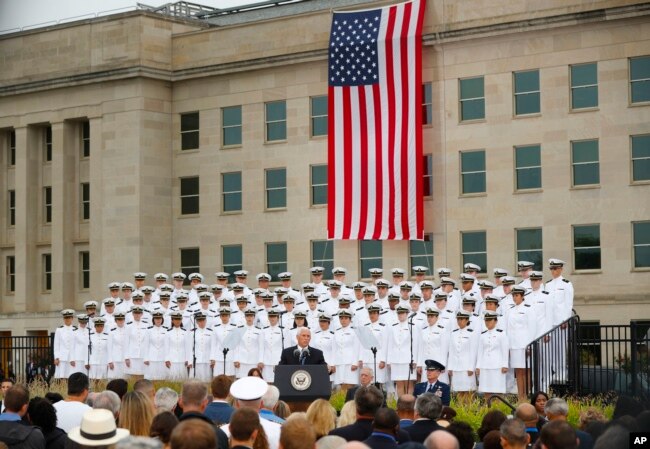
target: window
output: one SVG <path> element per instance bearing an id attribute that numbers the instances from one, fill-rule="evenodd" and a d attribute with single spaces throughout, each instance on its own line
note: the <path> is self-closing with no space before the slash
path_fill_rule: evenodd
<path id="1" fill-rule="evenodd" d="M 634 268 L 650 268 L 650 221 L 646 221 L 644 222 L 637 222 L 633 223 L 633 237 L 634 259 Z"/>
<path id="2" fill-rule="evenodd" d="M 644 57 L 630 58 L 630 89 L 631 103 L 640 103 L 650 101 L 650 56 L 642 56 Z"/>
<path id="3" fill-rule="evenodd" d="M 328 103 L 327 96 L 318 96 L 314 97 L 311 97 L 311 133 L 312 137 L 325 136 L 328 134 Z"/>
<path id="4" fill-rule="evenodd" d="M 242 106 L 232 106 L 228 107 L 222 108 L 222 143 L 223 147 L 241 145 L 242 143 Z"/>
<path id="5" fill-rule="evenodd" d="M 485 155 L 484 149 L 479 151 L 473 151 L 461 152 L 461 172 L 462 194 L 467 194 L 486 193 L 486 178 Z"/>
<path id="6" fill-rule="evenodd" d="M 52 275 L 51 254 L 47 253 L 42 255 L 42 262 L 43 280 L 43 284 L 42 286 L 44 291 L 51 291 L 52 287 Z"/>
<path id="7" fill-rule="evenodd" d="M 287 245 L 284 241 L 279 243 L 266 243 L 266 257 L 267 273 L 271 275 L 273 281 L 278 281 L 278 274 L 287 271 Z"/>
<path id="8" fill-rule="evenodd" d="M 515 72 L 514 77 L 515 115 L 535 114 L 540 113 L 540 91 L 539 70 L 530 70 L 532 71 Z"/>
<path id="9" fill-rule="evenodd" d="M 81 251 L 79 254 L 80 278 L 80 288 L 85 290 L 90 288 L 90 256 L 89 251 Z"/>
<path id="10" fill-rule="evenodd" d="M 601 330 L 600 321 L 587 321 L 580 320 L 580 324 L 578 327 L 578 331 L 579 351 L 581 364 L 590 365 L 601 366 L 602 361 L 601 338 Z"/>
<path id="11" fill-rule="evenodd" d="M 482 76 L 481 77 L 469 78 L 460 80 L 460 115 L 461 121 L 466 121 L 484 119 L 485 117 L 484 79 Z"/>
<path id="12" fill-rule="evenodd" d="M 650 134 L 648 135 L 631 136 L 632 156 L 632 178 L 633 182 L 646 181 L 650 181 Z"/>
<path id="13" fill-rule="evenodd" d="M 16 162 L 16 135 L 14 130 L 9 131 L 9 144 L 8 161 L 8 166 L 12 167 L 15 166 Z"/>
<path id="14" fill-rule="evenodd" d="M 52 162 L 52 130 L 51 126 L 49 126 L 44 128 L 44 162 Z"/>
<path id="15" fill-rule="evenodd" d="M 532 145 L 528 146 L 515 147 L 515 168 L 516 190 L 539 189 L 542 187 L 541 171 L 541 150 L 540 145 Z"/>
<path id="16" fill-rule="evenodd" d="M 424 234 L 424 240 L 422 241 L 413 240 L 409 241 L 409 249 L 410 265 L 411 269 L 415 266 L 424 266 L 429 268 L 429 272 L 431 275 L 433 268 L 433 234 Z"/>
<path id="17" fill-rule="evenodd" d="M 89 122 L 85 121 L 81 123 L 82 157 L 87 159 L 90 155 L 90 135 Z"/>
<path id="18" fill-rule="evenodd" d="M 542 235 L 542 228 L 532 228 L 528 229 L 516 229 L 516 260 L 529 261 L 534 263 L 534 270 L 543 271 Z"/>
<path id="19" fill-rule="evenodd" d="M 486 231 L 474 231 L 472 232 L 461 232 L 462 258 L 462 264 L 471 263 L 478 264 L 481 268 L 480 273 L 485 273 L 487 265 L 487 256 L 486 235 Z"/>
<path id="20" fill-rule="evenodd" d="M 334 266 L 334 242 L 329 240 L 313 240 L 311 243 L 311 266 L 320 266 L 324 267 L 324 273 L 331 273 Z"/>
<path id="21" fill-rule="evenodd" d="M 8 222 L 9 226 L 15 226 L 15 206 L 16 202 L 15 195 L 15 190 L 11 190 L 9 191 L 8 192 Z"/>
<path id="22" fill-rule="evenodd" d="M 190 177 L 186 178 L 180 178 L 181 209 L 181 215 L 198 214 L 199 212 L 199 177 Z"/>
<path id="23" fill-rule="evenodd" d="M 43 218 L 45 223 L 51 223 L 52 219 L 52 189 L 49 185 L 43 188 L 43 204 L 44 208 L 43 213 Z"/>
<path id="24" fill-rule="evenodd" d="M 369 270 L 372 268 L 382 268 L 383 264 L 383 256 L 382 241 L 378 240 L 359 240 L 360 266 L 360 277 L 370 277 Z"/>
<path id="25" fill-rule="evenodd" d="M 326 164 L 321 165 L 311 165 L 311 205 L 326 205 L 328 197 L 328 169 Z"/>
<path id="26" fill-rule="evenodd" d="M 6 266 L 7 278 L 6 289 L 8 293 L 15 293 L 15 273 L 16 275 L 15 266 L 15 256 L 7 256 L 6 261 Z"/>
<path id="27" fill-rule="evenodd" d="M 185 248 L 180 250 L 180 270 L 187 276 L 192 273 L 196 272 L 200 272 L 200 248 Z M 187 285 L 191 282 L 186 278 L 183 284 Z"/>
<path id="28" fill-rule="evenodd" d="M 592 185 L 599 184 L 599 148 L 598 139 L 593 140 L 575 141 L 571 143 L 572 168 L 573 186 Z"/>
<path id="29" fill-rule="evenodd" d="M 229 283 L 233 283 L 236 281 L 235 277 L 234 272 L 243 269 L 243 264 L 242 245 L 223 245 L 222 248 L 222 267 L 223 271 L 230 274 L 229 279 Z"/>
<path id="30" fill-rule="evenodd" d="M 423 157 L 424 160 L 423 165 L 423 195 L 426 197 L 432 196 L 433 190 L 432 160 L 432 154 L 425 154 Z"/>
<path id="31" fill-rule="evenodd" d="M 286 168 L 279 168 L 277 169 L 269 169 L 265 170 L 266 194 L 266 209 L 282 208 L 286 207 Z"/>
<path id="32" fill-rule="evenodd" d="M 267 142 L 276 141 L 281 141 L 286 140 L 286 101 L 275 101 L 271 102 L 265 103 L 265 116 L 266 124 L 265 122 L 266 129 L 265 133 Z"/>
<path id="33" fill-rule="evenodd" d="M 199 114 L 197 111 L 192 113 L 187 113 L 181 114 L 181 149 L 184 150 L 199 149 Z"/>
<path id="34" fill-rule="evenodd" d="M 574 264 L 576 270 L 601 269 L 601 263 L 600 232 L 600 227 L 597 223 L 596 225 L 583 225 L 573 226 Z"/>
<path id="35" fill-rule="evenodd" d="M 422 125 L 428 125 L 432 124 L 432 82 L 427 82 L 422 85 Z"/>
<path id="36" fill-rule="evenodd" d="M 571 88 L 571 108 L 574 109 L 594 108 L 598 106 L 598 91 L 597 68 L 597 63 L 589 63 L 570 66 Z"/>
<path id="37" fill-rule="evenodd" d="M 222 173 L 222 208 L 223 212 L 236 212 L 242 210 L 242 179 L 241 172 Z"/>
<path id="38" fill-rule="evenodd" d="M 81 183 L 81 216 L 82 220 L 90 220 L 90 187 L 89 183 Z"/>

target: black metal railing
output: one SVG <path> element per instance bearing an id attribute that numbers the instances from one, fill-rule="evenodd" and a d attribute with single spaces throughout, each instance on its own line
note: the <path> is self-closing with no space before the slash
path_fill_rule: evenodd
<path id="1" fill-rule="evenodd" d="M 564 395 L 576 392 L 580 384 L 580 374 L 578 352 L 578 340 L 580 320 L 576 314 L 558 325 L 528 345 L 527 350 L 526 367 L 530 375 L 526 379 L 526 389 L 528 394 L 538 391 L 547 391 L 552 390 L 555 394 Z"/>
<path id="2" fill-rule="evenodd" d="M 42 336 L 0 336 L 0 377 L 5 377 L 14 379 L 21 382 L 29 382 L 35 379 L 43 379 L 47 381 L 51 378 L 54 373 L 53 360 L 53 346 L 54 334 Z"/>

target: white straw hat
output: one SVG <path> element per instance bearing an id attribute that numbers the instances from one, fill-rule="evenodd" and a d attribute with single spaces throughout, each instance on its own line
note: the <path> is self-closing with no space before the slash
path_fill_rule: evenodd
<path id="1" fill-rule="evenodd" d="M 121 429 L 116 428 L 115 418 L 110 411 L 103 409 L 93 409 L 86 412 L 83 416 L 80 426 L 73 428 L 69 431 L 68 436 L 74 442 L 87 446 L 101 446 L 113 444 L 130 435 L 129 429 Z"/>

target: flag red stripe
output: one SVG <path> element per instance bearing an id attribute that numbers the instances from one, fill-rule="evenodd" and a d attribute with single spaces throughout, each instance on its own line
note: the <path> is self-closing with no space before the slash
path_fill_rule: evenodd
<path id="1" fill-rule="evenodd" d="M 412 3 L 408 3 L 404 6 L 403 21 L 401 29 L 400 44 L 401 49 L 400 53 L 401 59 L 400 63 L 402 92 L 402 114 L 403 120 L 408 120 L 409 114 L 409 110 L 412 106 L 412 100 L 413 96 L 411 90 L 414 86 L 409 85 L 408 36 L 411 15 Z M 401 161 L 401 205 L 402 239 L 409 239 L 409 206 L 410 202 L 409 193 L 409 186 L 411 182 L 408 166 L 409 162 L 409 127 L 410 123 L 406 123 L 403 127 L 401 134 L 401 150 L 402 154 Z"/>
<path id="2" fill-rule="evenodd" d="M 394 151 L 395 137 L 395 99 L 393 57 L 393 43 L 392 38 L 395 25 L 396 7 L 391 7 L 388 11 L 388 15 L 386 37 L 385 47 L 386 61 L 386 82 L 388 90 L 387 96 L 388 114 L 386 120 L 388 128 L 388 145 L 390 155 Z M 394 225 L 395 215 L 395 210 L 393 206 L 395 201 L 395 193 L 394 158 L 389 156 L 388 161 L 387 173 L 382 176 L 388 176 L 389 192 L 388 231 L 388 239 L 395 239 L 395 229 Z"/>
<path id="3" fill-rule="evenodd" d="M 343 99 L 343 126 L 344 146 L 345 150 L 344 155 L 344 161 L 345 173 L 343 173 L 344 193 L 344 197 L 345 211 L 351 211 L 353 207 L 357 207 L 353 203 L 352 174 L 353 161 L 352 158 L 352 121 L 351 112 L 350 87 L 342 87 Z M 348 212 L 344 215 L 343 235 L 343 239 L 349 239 L 350 237 L 352 214 Z"/>
<path id="4" fill-rule="evenodd" d="M 423 24 L 425 4 L 423 0 L 418 6 L 419 8 L 415 44 L 415 73 L 416 91 L 415 102 L 416 112 L 415 116 L 416 122 L 416 146 L 415 150 L 416 164 L 416 205 L 417 211 L 416 215 L 417 225 L 416 227 L 417 231 L 416 239 L 424 239 L 423 186 L 423 148 L 422 125 L 422 115 L 420 110 L 422 103 L 422 61 L 420 56 L 422 53 L 422 39 L 418 37 L 421 36 Z"/>
<path id="5" fill-rule="evenodd" d="M 368 140 L 367 136 L 368 130 L 368 117 L 366 105 L 366 92 L 363 86 L 358 89 L 359 112 L 360 120 L 360 152 L 361 168 L 360 191 L 360 206 L 359 223 L 358 236 L 365 236 L 368 217 L 368 190 L 367 186 L 368 172 Z"/>
<path id="6" fill-rule="evenodd" d="M 336 189 L 335 191 L 336 181 L 335 158 L 335 122 L 333 118 L 328 121 L 328 207 L 328 238 L 331 239 L 335 237 L 335 220 L 336 216 L 335 212 L 336 202 Z M 334 113 L 334 86 L 328 86 L 328 115 L 329 113 L 332 117 Z"/>
<path id="7" fill-rule="evenodd" d="M 382 140 L 382 114 L 380 97 L 380 88 L 378 84 L 374 84 L 372 87 L 373 100 L 375 112 L 374 118 L 375 122 L 375 144 L 376 184 L 375 188 L 376 192 L 375 221 L 374 228 L 372 235 L 372 239 L 377 239 L 381 235 L 383 211 L 383 191 L 382 178 L 383 168 L 382 151 L 384 143 Z"/>

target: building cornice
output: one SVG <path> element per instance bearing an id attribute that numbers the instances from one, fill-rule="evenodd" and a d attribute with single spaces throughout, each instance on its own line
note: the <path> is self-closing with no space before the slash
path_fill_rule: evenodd
<path id="1" fill-rule="evenodd" d="M 140 65 L 118 69 L 98 71 L 0 86 L 0 97 L 15 95 L 131 78 L 145 78 L 171 82 L 257 70 L 279 66 L 327 60 L 327 48 L 251 59 L 244 61 L 229 62 L 176 70 L 165 70 Z M 535 31 L 541 29 L 558 28 L 576 25 L 634 18 L 638 19 L 650 16 L 650 2 L 635 5 L 611 8 L 503 23 L 492 25 L 463 28 L 425 34 L 422 39 L 425 46 L 432 46 L 474 39 L 499 36 Z"/>

